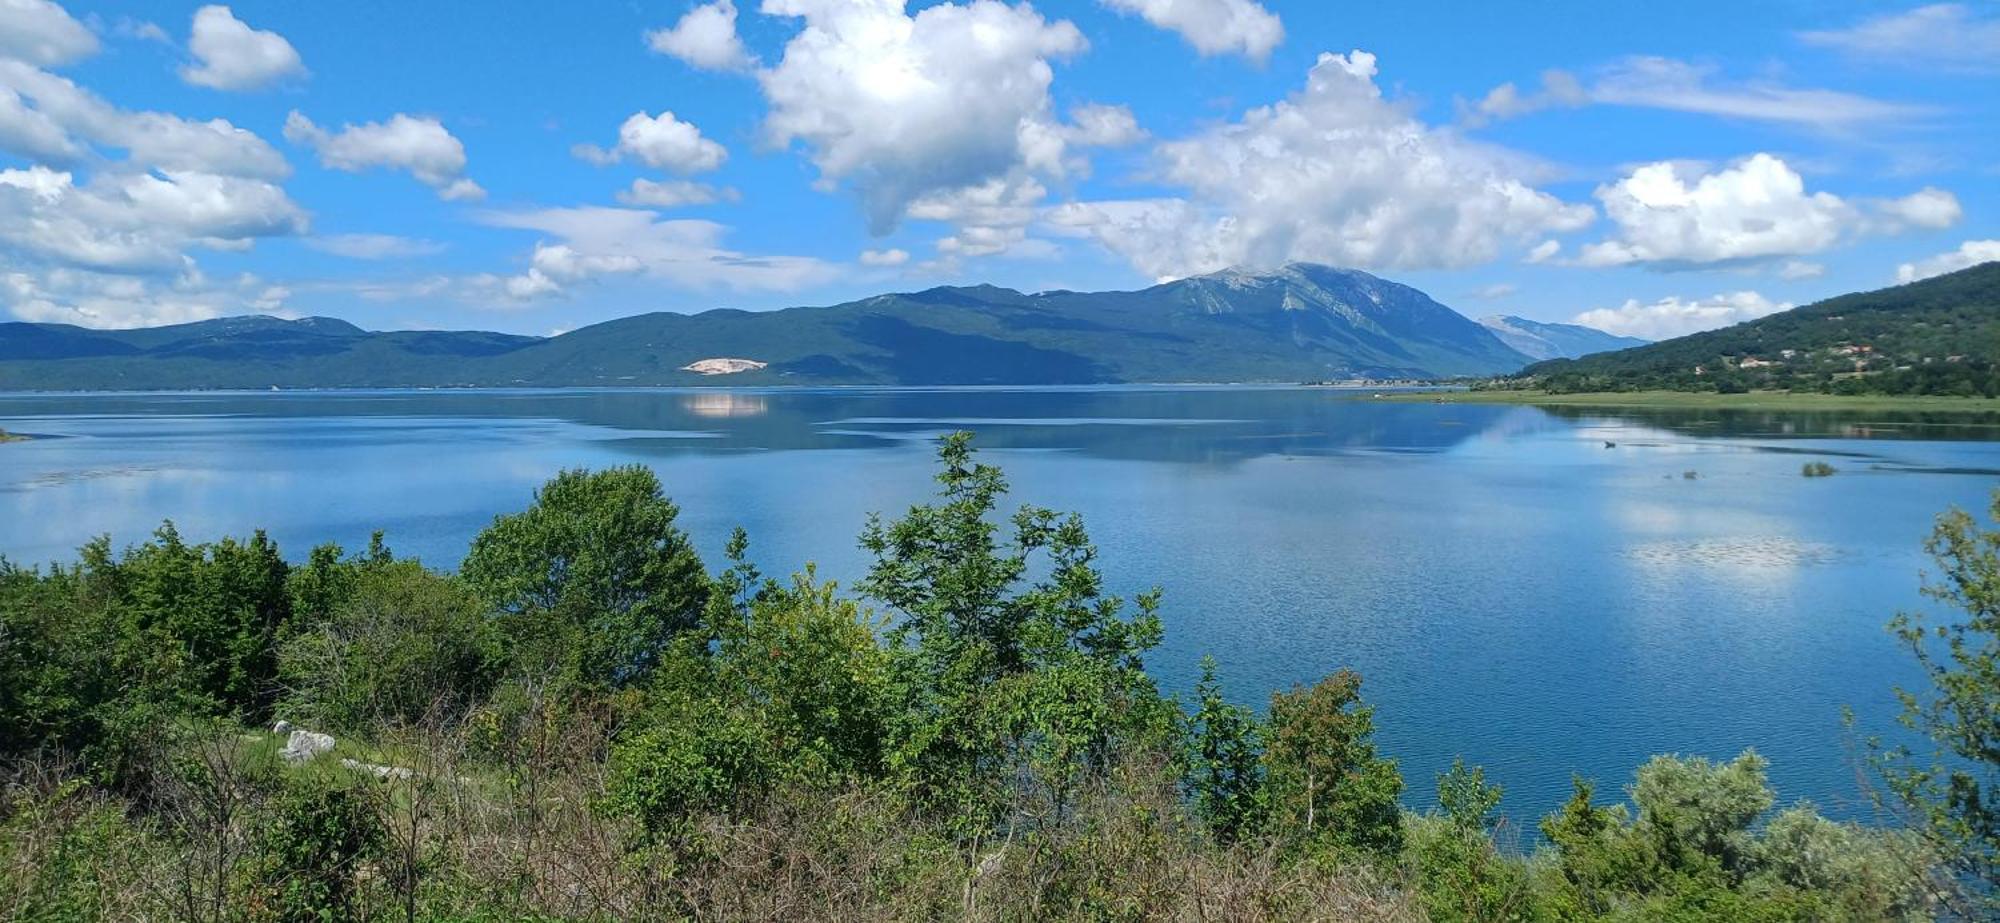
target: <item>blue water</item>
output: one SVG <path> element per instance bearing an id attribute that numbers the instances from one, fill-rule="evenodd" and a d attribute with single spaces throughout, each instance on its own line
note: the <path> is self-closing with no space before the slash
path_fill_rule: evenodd
<path id="1" fill-rule="evenodd" d="M 2000 421 L 1827 414 L 1548 412 L 1534 408 L 1378 402 L 1366 394 L 1309 389 L 1131 388 L 1014 390 L 632 391 L 0 396 L 0 428 L 44 438 L 0 446 L 0 553 L 19 563 L 65 560 L 96 534 L 136 543 L 167 517 L 194 539 L 267 528 L 293 558 L 322 540 L 358 547 L 378 528 L 398 552 L 450 568 L 493 515 L 525 506 L 534 487 L 563 467 L 649 463 L 684 509 L 683 522 L 712 560 L 738 524 L 767 574 L 817 561 L 822 573 L 850 582 L 866 565 L 853 540 L 869 511 L 895 512 L 927 495 L 934 436 L 967 427 L 1012 480 L 1015 500 L 1083 512 L 1115 589 L 1164 588 L 1167 641 L 1150 662 L 1168 690 L 1186 690 L 1204 653 L 1217 658 L 1233 696 L 1250 703 L 1343 666 L 1362 671 L 1384 750 L 1402 761 L 1414 805 L 1430 801 L 1432 776 L 1461 754 L 1507 788 L 1503 811 L 1526 822 L 1561 803 L 1574 771 L 1615 792 L 1650 753 L 1728 755 L 1753 746 L 1770 758 L 1782 799 L 1810 798 L 1838 814 L 1860 814 L 1860 791 L 1840 708 L 1852 705 L 1867 730 L 1890 729 L 1893 685 L 1920 679 L 1882 625 L 1899 608 L 1920 608 L 1921 544 L 1936 514 L 1952 505 L 1983 509 L 2000 473 Z M 1829 460 L 1841 470 L 1830 479 L 1801 478 L 1804 461 Z"/>

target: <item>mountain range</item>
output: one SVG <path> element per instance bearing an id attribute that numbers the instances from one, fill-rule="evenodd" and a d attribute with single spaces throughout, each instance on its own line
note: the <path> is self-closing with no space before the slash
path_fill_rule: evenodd
<path id="1" fill-rule="evenodd" d="M 861 384 L 901 385 L 1276 381 L 1482 376 L 1515 372 L 1535 359 L 1629 345 L 1629 341 L 1586 328 L 1505 318 L 1499 327 L 1474 322 L 1415 288 L 1361 272 L 1311 264 L 1291 264 L 1269 271 L 1228 270 L 1125 292 L 1019 291 L 986 285 L 886 294 L 838 305 L 757 312 L 721 309 L 694 314 L 650 313 L 608 321 L 547 338 L 472 331 L 367 331 L 341 320 L 313 317 L 296 320 L 250 316 L 133 330 L 98 330 L 58 324 L 0 323 L 0 390 L 139 390 L 228 388 Z"/>
<path id="2" fill-rule="evenodd" d="M 1586 326 L 1535 321 L 1509 315 L 1481 317 L 1478 322 L 1496 335 L 1503 343 L 1534 360 L 1571 358 L 1647 345 L 1650 341 L 1638 338 L 1612 334 Z"/>

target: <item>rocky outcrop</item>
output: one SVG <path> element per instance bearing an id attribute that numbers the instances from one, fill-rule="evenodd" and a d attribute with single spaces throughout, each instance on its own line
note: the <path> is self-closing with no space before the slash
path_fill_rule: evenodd
<path id="1" fill-rule="evenodd" d="M 752 359 L 719 357 L 701 359 L 684 366 L 679 370 L 692 372 L 707 376 L 733 374 L 764 369 L 768 363 Z"/>

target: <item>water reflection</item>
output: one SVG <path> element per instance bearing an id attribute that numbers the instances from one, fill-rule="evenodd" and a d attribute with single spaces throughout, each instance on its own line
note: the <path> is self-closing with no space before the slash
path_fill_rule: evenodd
<path id="1" fill-rule="evenodd" d="M 730 392 L 704 392 L 684 396 L 679 403 L 690 414 L 696 417 L 708 419 L 724 419 L 761 416 L 768 412 L 768 401 L 764 395 Z"/>

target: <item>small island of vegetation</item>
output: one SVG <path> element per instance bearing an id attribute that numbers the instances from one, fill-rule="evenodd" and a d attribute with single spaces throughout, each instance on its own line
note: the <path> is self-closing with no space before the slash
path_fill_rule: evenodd
<path id="1" fill-rule="evenodd" d="M 0 919 L 15 920 L 1074 920 L 1721 921 L 1921 920 L 1992 913 L 2000 848 L 2000 538 L 1960 512 L 1942 518 L 1930 547 L 1943 575 L 1930 591 L 1963 621 L 1894 623 L 1933 684 L 1904 694 L 1906 721 L 1931 747 L 1866 746 L 1893 828 L 1835 822 L 1805 803 L 1782 805 L 1754 751 L 1724 762 L 1659 755 L 1638 768 L 1622 799 L 1581 778 L 1569 803 L 1537 823 L 1538 845 L 1523 853 L 1498 781 L 1463 763 L 1434 778 L 1437 810 L 1410 812 L 1398 763 L 1378 750 L 1361 677 L 1347 670 L 1270 696 L 1262 713 L 1231 703 L 1213 662 L 1189 699 L 1163 696 L 1144 667 L 1162 637 L 1161 594 L 1110 595 L 1081 519 L 1028 505 L 1003 516 L 1006 482 L 959 433 L 941 444 L 938 498 L 861 531 L 872 565 L 850 596 L 806 567 L 784 581 L 762 576 L 739 530 L 718 574 L 705 569 L 650 469 L 566 471 L 478 536 L 456 574 L 394 556 L 379 536 L 360 554 L 325 545 L 294 566 L 265 535 L 191 545 L 170 525 L 121 553 L 99 538 L 70 566 L 0 569 Z"/>
<path id="2" fill-rule="evenodd" d="M 11 433 L 4 429 L 0 429 L 0 443 L 20 441 L 26 441 L 29 437 L 19 434 Z"/>

